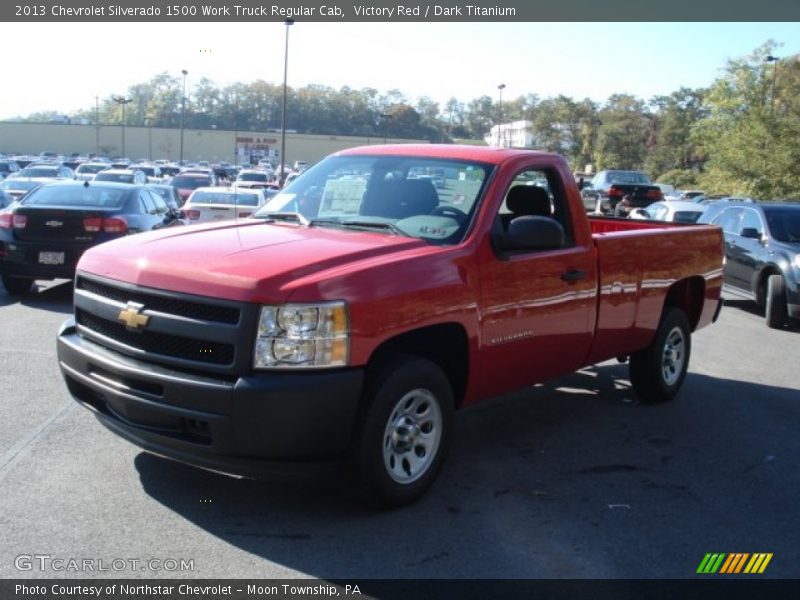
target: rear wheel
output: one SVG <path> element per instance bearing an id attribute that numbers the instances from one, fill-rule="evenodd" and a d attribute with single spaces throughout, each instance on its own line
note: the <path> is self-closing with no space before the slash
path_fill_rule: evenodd
<path id="1" fill-rule="evenodd" d="M 649 347 L 630 355 L 629 371 L 632 387 L 644 403 L 656 403 L 668 401 L 676 395 L 680 388 L 687 372 L 691 348 L 690 326 L 686 315 L 680 308 L 670 307 L 664 312 L 653 342 Z"/>
<path id="2" fill-rule="evenodd" d="M 357 458 L 360 478 L 369 500 L 387 506 L 401 506 L 413 502 L 427 491 L 439 473 L 449 447 L 453 414 L 453 394 L 448 379 L 436 364 L 426 359 L 410 357 L 400 357 L 378 370 L 367 390 L 367 406 L 360 430 Z"/>
<path id="3" fill-rule="evenodd" d="M 767 279 L 765 299 L 766 309 L 766 323 L 771 328 L 783 328 L 788 319 L 788 310 L 785 286 L 785 282 L 782 275 L 778 274 L 771 274 Z"/>
<path id="4" fill-rule="evenodd" d="M 7 292 L 11 295 L 22 295 L 30 291 L 31 286 L 33 282 L 33 278 L 21 277 L 17 277 L 6 275 L 2 275 L 2 282 Z"/>

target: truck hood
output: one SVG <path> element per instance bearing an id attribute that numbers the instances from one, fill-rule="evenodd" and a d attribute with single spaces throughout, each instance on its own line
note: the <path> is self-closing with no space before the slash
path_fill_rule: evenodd
<path id="1" fill-rule="evenodd" d="M 434 249 L 421 240 L 388 234 L 303 226 L 248 219 L 247 220 L 173 228 L 130 236 L 91 248 L 82 257 L 78 265 L 78 271 L 148 287 L 212 297 L 260 303 L 280 303 L 286 301 L 298 281 L 310 278 L 324 278 L 334 271 L 341 273 L 343 268 L 354 269 L 359 262 L 384 261 L 387 255 L 417 249 Z"/>

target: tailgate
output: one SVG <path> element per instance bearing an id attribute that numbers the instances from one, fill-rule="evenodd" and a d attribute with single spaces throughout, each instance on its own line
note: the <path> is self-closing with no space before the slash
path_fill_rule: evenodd
<path id="1" fill-rule="evenodd" d="M 660 188 L 651 185 L 641 184 L 613 184 L 610 188 L 608 193 L 609 197 L 616 197 L 621 200 L 623 197 L 628 196 L 627 206 L 634 208 L 639 208 L 646 207 L 657 201 L 663 200 L 663 195 Z"/>
<path id="2" fill-rule="evenodd" d="M 721 229 L 715 226 L 654 223 L 621 219 L 590 219 L 594 242 L 597 249 L 599 285 L 597 327 L 594 343 L 587 363 L 592 363 L 627 354 L 647 346 L 651 341 L 659 321 L 668 291 L 677 281 L 692 279 L 691 285 L 701 290 L 693 325 L 701 327 L 711 323 L 721 292 L 723 250 Z"/>

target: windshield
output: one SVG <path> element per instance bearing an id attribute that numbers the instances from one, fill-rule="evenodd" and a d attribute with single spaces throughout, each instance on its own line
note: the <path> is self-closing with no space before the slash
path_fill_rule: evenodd
<path id="1" fill-rule="evenodd" d="M 193 194 L 190 200 L 192 205 L 205 204 L 243 205 L 248 206 L 258 206 L 258 195 L 250 193 L 236 193 L 222 192 L 200 191 Z"/>
<path id="2" fill-rule="evenodd" d="M 643 173 L 635 171 L 608 171 L 608 180 L 610 183 L 627 184 L 649 184 L 650 182 L 649 178 Z"/>
<path id="3" fill-rule="evenodd" d="M 304 174 L 274 197 L 256 213 L 256 217 L 268 218 L 270 213 L 283 212 L 299 213 L 314 225 L 366 230 L 406 235 L 437 243 L 457 243 L 464 237 L 492 168 L 487 164 L 424 157 L 374 156 L 353 155 L 329 157 L 308 170 Z"/>
<path id="4" fill-rule="evenodd" d="M 8 179 L 4 181 L 0 184 L 0 189 L 5 190 L 30 190 L 41 185 L 41 182 Z"/>
<path id="5" fill-rule="evenodd" d="M 58 177 L 57 169 L 54 167 L 28 167 L 20 171 L 20 175 L 24 177 Z"/>
<path id="6" fill-rule="evenodd" d="M 48 185 L 40 187 L 26 195 L 22 201 L 25 206 L 37 205 L 106 208 L 113 208 L 117 209 L 121 207 L 128 192 L 122 189 L 94 186 L 77 185 L 79 186 Z"/>
<path id="7" fill-rule="evenodd" d="M 95 174 L 99 172 L 108 168 L 108 165 L 104 164 L 86 164 L 77 166 L 76 172 L 82 174 L 86 173 L 91 174 Z"/>
<path id="8" fill-rule="evenodd" d="M 800 206 L 798 207 L 785 207 L 765 208 L 764 212 L 771 235 L 775 240 L 786 243 L 800 243 Z"/>
<path id="9" fill-rule="evenodd" d="M 174 187 L 184 189 L 193 189 L 210 185 L 211 181 L 208 177 L 198 176 L 175 176 L 169 183 Z"/>
<path id="10" fill-rule="evenodd" d="M 99 172 L 95 177 L 94 181 L 110 181 L 124 183 L 134 183 L 134 177 L 133 173 L 127 174 L 117 174 L 113 173 Z"/>
<path id="11" fill-rule="evenodd" d="M 238 178 L 239 181 L 267 182 L 269 178 L 266 173 L 241 173 Z"/>

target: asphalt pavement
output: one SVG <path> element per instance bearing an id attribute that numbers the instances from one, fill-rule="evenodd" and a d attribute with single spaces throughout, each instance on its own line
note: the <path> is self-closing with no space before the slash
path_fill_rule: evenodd
<path id="1" fill-rule="evenodd" d="M 718 323 L 694 335 L 690 372 L 676 400 L 661 406 L 641 406 L 629 388 L 626 365 L 608 362 L 558 380 L 465 410 L 457 416 L 454 444 L 440 479 L 419 503 L 386 513 L 369 508 L 347 486 L 289 487 L 231 478 L 151 456 L 111 434 L 69 397 L 57 368 L 55 334 L 71 309 L 71 283 L 48 284 L 20 302 L 0 293 L 0 578 L 95 577 L 281 578 L 311 576 L 325 579 L 372 578 L 691 578 L 707 552 L 768 552 L 774 555 L 765 577 L 800 578 L 800 551 L 796 542 L 800 526 L 798 460 L 800 456 L 800 382 L 797 359 L 800 354 L 800 328 L 772 331 L 748 302 L 729 302 Z M 95 571 L 70 570 L 56 559 L 87 559 Z"/>

